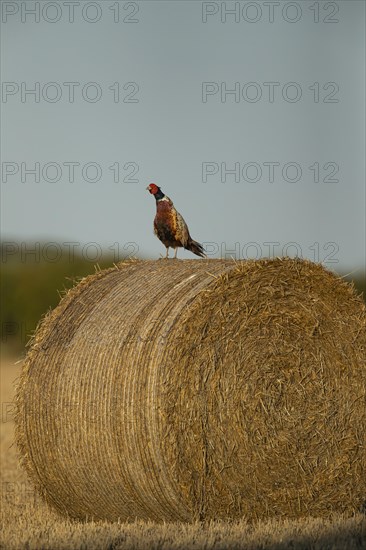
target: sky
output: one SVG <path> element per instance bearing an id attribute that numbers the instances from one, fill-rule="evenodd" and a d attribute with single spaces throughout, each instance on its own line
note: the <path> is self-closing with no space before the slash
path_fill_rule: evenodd
<path id="1" fill-rule="evenodd" d="M 185 218 L 193 238 L 204 244 L 210 257 L 252 258 L 297 255 L 321 262 L 331 269 L 361 273 L 365 266 L 365 5 L 364 1 L 232 2 L 166 1 L 2 1 L 1 46 L 2 97 L 1 102 L 1 229 L 3 242 L 41 241 L 47 255 L 54 241 L 90 257 L 102 250 L 111 250 L 117 259 L 137 254 L 156 259 L 166 250 L 152 232 L 155 202 L 145 189 L 152 181 L 161 187 Z M 191 258 L 190 252 L 180 251 L 179 258 Z"/>

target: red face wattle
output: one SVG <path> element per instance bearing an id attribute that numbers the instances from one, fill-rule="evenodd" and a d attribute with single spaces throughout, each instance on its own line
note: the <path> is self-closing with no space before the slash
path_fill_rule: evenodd
<path id="1" fill-rule="evenodd" d="M 158 186 L 153 183 L 152 183 L 146 188 L 151 194 L 155 195 L 158 192 L 159 188 Z"/>

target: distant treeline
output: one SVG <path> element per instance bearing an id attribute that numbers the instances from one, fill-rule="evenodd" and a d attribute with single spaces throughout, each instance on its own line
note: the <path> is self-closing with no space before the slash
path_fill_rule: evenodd
<path id="1" fill-rule="evenodd" d="M 112 255 L 106 254 L 96 262 L 93 258 L 93 252 L 90 248 L 87 254 L 82 254 L 51 242 L 47 244 L 35 243 L 20 244 L 7 242 L 0 244 L 1 252 L 1 342 L 3 349 L 16 353 L 21 353 L 41 318 L 48 310 L 55 307 L 59 302 L 62 291 L 71 287 L 81 278 L 89 274 L 94 273 L 96 269 L 110 267 L 118 260 Z M 358 270 L 353 274 L 345 277 L 346 280 L 353 281 L 358 291 L 366 295 L 366 277 L 355 277 L 361 272 Z"/>
<path id="2" fill-rule="evenodd" d="M 40 243 L 8 243 L 1 243 L 1 339 L 2 347 L 11 352 L 20 353 L 25 346 L 42 316 L 50 309 L 55 307 L 58 303 L 62 292 L 71 287 L 81 278 L 98 270 L 113 266 L 115 259 L 112 255 L 105 255 L 96 262 L 69 248 L 65 248 L 55 243 L 44 245 Z"/>

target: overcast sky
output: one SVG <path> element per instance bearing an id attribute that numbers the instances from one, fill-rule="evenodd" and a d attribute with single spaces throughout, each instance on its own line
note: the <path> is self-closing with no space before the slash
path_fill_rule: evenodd
<path id="1" fill-rule="evenodd" d="M 341 271 L 365 267 L 365 5 L 364 1 L 313 2 L 259 2 L 138 1 L 59 2 L 2 2 L 2 182 L 2 240 L 74 242 L 81 252 L 90 243 L 125 254 L 138 252 L 154 259 L 166 250 L 151 232 L 156 203 L 144 188 L 153 181 L 169 195 L 188 223 L 193 238 L 205 244 L 211 256 L 232 255 L 238 258 L 298 253 Z M 180 252 L 181 258 L 192 257 L 189 252 Z"/>

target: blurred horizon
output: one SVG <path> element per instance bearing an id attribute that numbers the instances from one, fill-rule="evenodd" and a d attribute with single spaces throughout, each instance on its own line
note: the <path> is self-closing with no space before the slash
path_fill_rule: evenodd
<path id="1" fill-rule="evenodd" d="M 126 251 L 124 255 L 117 258 L 113 252 L 104 250 L 102 255 L 95 260 L 91 259 L 90 254 L 92 250 L 96 252 L 95 248 L 88 249 L 89 257 L 70 247 L 61 248 L 59 243 L 27 243 L 26 255 L 22 249 L 22 243 L 9 242 L 0 244 L 1 262 L 1 342 L 2 354 L 21 357 L 24 353 L 26 345 L 29 341 L 38 323 L 49 310 L 56 307 L 65 291 L 72 287 L 83 277 L 93 273 L 97 270 L 108 268 L 121 261 L 135 258 L 133 253 Z M 349 273 L 342 272 L 334 265 L 322 265 L 326 268 L 337 273 L 355 286 L 357 293 L 363 293 L 363 298 L 366 302 L 366 277 L 362 269 L 356 269 Z M 154 259 L 159 262 L 159 258 L 149 258 L 141 254 L 137 254 L 138 260 Z M 192 259 L 196 258 L 197 262 L 202 260 L 191 254 Z"/>

